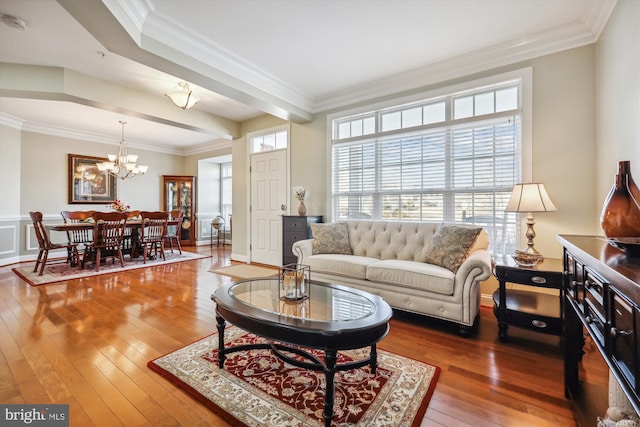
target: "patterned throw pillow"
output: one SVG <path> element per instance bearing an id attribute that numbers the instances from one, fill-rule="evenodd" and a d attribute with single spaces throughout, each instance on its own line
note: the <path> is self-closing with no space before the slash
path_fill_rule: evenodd
<path id="1" fill-rule="evenodd" d="M 441 224 L 436 231 L 426 254 L 426 262 L 443 267 L 455 273 L 466 258 L 470 249 L 475 242 L 482 228 L 464 226 L 448 225 Z"/>
<path id="2" fill-rule="evenodd" d="M 335 223 L 314 223 L 310 224 L 313 236 L 312 251 L 313 254 L 352 254 L 349 239 L 347 224 L 343 222 Z"/>

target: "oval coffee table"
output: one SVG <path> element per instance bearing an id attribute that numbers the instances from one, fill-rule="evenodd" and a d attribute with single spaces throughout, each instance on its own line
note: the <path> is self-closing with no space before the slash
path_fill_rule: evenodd
<path id="1" fill-rule="evenodd" d="M 323 414 L 326 426 L 330 426 L 334 413 L 333 409 L 335 392 L 334 377 L 337 371 L 353 369 L 369 364 L 373 374 L 377 367 L 377 356 L 376 343 L 385 337 L 388 332 L 392 311 L 389 305 L 380 297 L 341 285 L 310 281 L 310 298 L 293 302 L 279 299 L 278 277 L 242 280 L 228 284 L 216 290 L 211 298 L 216 304 L 217 329 L 219 334 L 218 365 L 223 368 L 226 355 L 233 352 L 254 349 L 270 349 L 277 357 L 297 367 L 325 372 L 326 380 L 325 404 Z M 225 347 L 224 330 L 227 321 L 244 330 L 265 338 L 271 342 L 265 343 Z M 356 349 L 370 346 L 370 355 L 367 359 L 337 364 L 337 351 Z M 303 349 L 319 349 L 324 351 L 324 361 Z M 292 358 L 291 354 L 302 356 L 303 360 Z"/>

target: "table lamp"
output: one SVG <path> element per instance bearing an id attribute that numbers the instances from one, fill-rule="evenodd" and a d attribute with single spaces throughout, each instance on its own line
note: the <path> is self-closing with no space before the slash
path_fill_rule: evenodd
<path id="1" fill-rule="evenodd" d="M 522 183 L 515 184 L 509 201 L 505 209 L 506 212 L 524 212 L 528 213 L 527 220 L 527 229 L 526 233 L 527 241 L 527 247 L 521 251 L 526 254 L 533 255 L 542 258 L 542 256 L 534 247 L 534 239 L 536 235 L 534 229 L 534 221 L 533 212 L 541 212 L 556 211 L 557 209 L 551 200 L 543 184 L 541 183 Z"/>

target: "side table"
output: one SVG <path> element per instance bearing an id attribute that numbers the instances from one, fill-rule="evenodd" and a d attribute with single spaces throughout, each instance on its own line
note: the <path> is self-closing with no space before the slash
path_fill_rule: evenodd
<path id="1" fill-rule="evenodd" d="M 499 283 L 499 288 L 493 293 L 494 313 L 498 320 L 500 341 L 506 342 L 508 325 L 514 326 L 548 334 L 557 335 L 563 335 L 563 306 L 562 302 L 563 288 L 563 269 L 562 260 L 546 258 L 535 266 L 531 267 L 521 267 L 508 255 L 494 256 L 494 274 Z M 539 292 L 529 287 L 558 289 L 557 295 Z M 507 289 L 507 283 L 526 285 L 526 289 Z"/>

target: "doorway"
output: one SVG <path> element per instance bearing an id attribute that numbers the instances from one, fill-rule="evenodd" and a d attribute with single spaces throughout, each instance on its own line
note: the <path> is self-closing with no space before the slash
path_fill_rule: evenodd
<path id="1" fill-rule="evenodd" d="M 285 125 L 253 133 L 247 135 L 250 168 L 249 173 L 250 192 L 249 221 L 250 228 L 249 251 L 251 262 L 277 266 L 282 265 L 282 215 L 287 215 L 289 200 L 289 143 L 290 125 Z"/>
<path id="2" fill-rule="evenodd" d="M 218 242 L 218 233 L 221 233 L 220 238 L 223 243 L 231 244 L 232 192 L 232 157 L 230 154 L 198 160 L 198 169 L 197 203 L 198 209 L 197 215 L 198 219 L 198 240 L 203 244 L 211 245 L 211 242 Z M 212 223 L 218 217 L 222 217 L 224 226 L 216 228 Z"/>
<path id="3" fill-rule="evenodd" d="M 255 154 L 251 156 L 251 227 L 251 256 L 252 262 L 270 265 L 280 266 L 282 258 L 282 215 L 286 213 L 288 203 L 287 184 L 287 150 L 276 150 Z"/>

